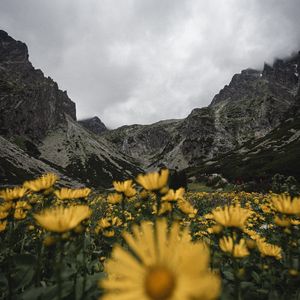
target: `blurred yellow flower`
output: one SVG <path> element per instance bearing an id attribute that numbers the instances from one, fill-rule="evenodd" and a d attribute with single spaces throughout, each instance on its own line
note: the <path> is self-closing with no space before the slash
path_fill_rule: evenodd
<path id="1" fill-rule="evenodd" d="M 38 178 L 34 180 L 29 181 L 25 181 L 23 184 L 24 187 L 32 191 L 37 192 L 48 189 L 54 185 L 55 183 L 59 178 L 56 174 L 52 173 L 47 173 L 49 174 L 45 174 Z"/>
<path id="2" fill-rule="evenodd" d="M 164 213 L 171 212 L 172 210 L 172 205 L 170 203 L 166 202 L 162 202 L 160 208 L 158 215 L 163 215 Z M 155 205 L 153 205 L 153 213 L 156 214 L 157 214 L 157 206 Z"/>
<path id="3" fill-rule="evenodd" d="M 219 244 L 220 248 L 223 252 L 231 254 L 233 257 L 240 258 L 247 256 L 250 254 L 246 245 L 246 243 L 244 239 L 240 239 L 239 243 L 235 243 L 232 237 L 227 237 L 225 236 L 219 240 Z"/>
<path id="4" fill-rule="evenodd" d="M 187 230 L 180 232 L 178 224 L 173 224 L 168 235 L 168 226 L 166 220 L 160 220 L 156 222 L 156 226 L 149 222 L 142 222 L 140 227 L 136 225 L 132 228 L 134 234 L 124 233 L 124 237 L 128 245 L 134 253 L 134 255 L 119 246 L 115 246 L 112 253 L 112 258 L 105 262 L 105 270 L 108 275 L 106 279 L 101 280 L 100 285 L 106 292 L 102 299 L 106 300 L 119 299 L 144 300 L 200 299 L 216 299 L 220 293 L 220 280 L 218 276 L 210 272 L 208 268 L 209 258 L 209 251 L 205 245 L 199 243 L 195 244 L 191 242 L 191 238 Z"/>
<path id="5" fill-rule="evenodd" d="M 177 202 L 179 200 L 184 200 L 184 198 L 183 196 L 185 192 L 185 190 L 184 188 L 180 188 L 175 191 L 173 189 L 169 189 L 166 195 L 161 198 L 162 201 L 175 202 Z"/>
<path id="6" fill-rule="evenodd" d="M 162 172 L 153 172 L 145 174 L 140 174 L 136 179 L 137 182 L 145 189 L 149 191 L 158 191 L 162 189 L 166 186 L 168 182 L 169 171 L 168 169 L 164 169 L 160 171 Z"/>
<path id="7" fill-rule="evenodd" d="M 179 200 L 177 203 L 178 208 L 185 214 L 190 215 L 192 217 L 194 217 L 197 213 L 197 209 L 194 208 L 188 201 L 184 200 Z"/>
<path id="8" fill-rule="evenodd" d="M 133 186 L 133 181 L 131 180 L 127 180 L 122 182 L 120 181 L 113 181 L 113 185 L 115 190 L 120 193 L 123 193 L 126 197 L 130 198 L 136 195 L 136 191 Z"/>
<path id="9" fill-rule="evenodd" d="M 6 219 L 9 214 L 9 212 L 1 211 L 0 212 L 0 220 L 5 219 Z"/>
<path id="10" fill-rule="evenodd" d="M 285 214 L 300 214 L 300 197 L 299 197 L 292 199 L 291 196 L 284 194 L 280 195 L 273 195 L 272 198 L 272 202 L 275 210 L 278 212 Z"/>
<path id="11" fill-rule="evenodd" d="M 39 225 L 49 231 L 55 232 L 62 233 L 69 231 L 76 227 L 79 223 L 85 219 L 89 218 L 92 212 L 88 206 L 82 205 L 72 206 L 66 208 L 61 206 L 54 208 L 50 208 L 45 210 L 39 214 L 35 214 L 34 216 Z"/>
<path id="12" fill-rule="evenodd" d="M 27 212 L 20 208 L 16 209 L 15 208 L 14 214 L 14 218 L 18 220 L 21 220 L 26 218 Z"/>
<path id="13" fill-rule="evenodd" d="M 270 256 L 275 258 L 279 260 L 282 258 L 282 250 L 279 246 L 267 243 L 264 239 L 257 239 L 256 241 L 258 249 L 260 252 L 262 256 Z"/>
<path id="14" fill-rule="evenodd" d="M 3 220 L 5 221 L 0 221 L 0 232 L 4 231 L 6 229 L 7 221 L 8 220 Z"/>
<path id="15" fill-rule="evenodd" d="M 275 224 L 281 227 L 289 227 L 291 224 L 291 220 L 288 218 L 281 218 L 277 216 L 275 216 L 274 221 Z"/>
<path id="16" fill-rule="evenodd" d="M 87 198 L 91 191 L 91 189 L 87 188 L 78 189 L 74 189 L 62 188 L 62 189 L 54 191 L 54 193 L 57 197 L 58 198 L 62 200 L 66 199 L 70 199 Z"/>
<path id="17" fill-rule="evenodd" d="M 243 228 L 252 212 L 248 209 L 243 208 L 239 206 L 235 206 L 231 205 L 232 206 L 226 206 L 222 208 L 217 208 L 212 211 L 213 216 L 215 221 L 225 227 L 236 227 Z"/>
<path id="18" fill-rule="evenodd" d="M 218 224 L 216 225 L 215 225 L 207 229 L 207 232 L 211 234 L 220 234 L 218 233 L 222 232 L 223 228 L 224 227 Z"/>
<path id="19" fill-rule="evenodd" d="M 12 202 L 8 201 L 3 203 L 0 205 L 0 212 L 6 212 L 10 210 L 12 207 L 13 209 L 14 204 Z"/>
<path id="20" fill-rule="evenodd" d="M 121 202 L 123 197 L 122 194 L 116 193 L 110 193 L 107 198 L 107 201 L 111 204 L 117 204 Z"/>
<path id="21" fill-rule="evenodd" d="M 27 188 L 23 187 L 17 187 L 10 189 L 8 188 L 4 190 L 0 191 L 0 198 L 2 198 L 6 201 L 9 201 L 21 198 L 24 196 L 27 190 Z"/>

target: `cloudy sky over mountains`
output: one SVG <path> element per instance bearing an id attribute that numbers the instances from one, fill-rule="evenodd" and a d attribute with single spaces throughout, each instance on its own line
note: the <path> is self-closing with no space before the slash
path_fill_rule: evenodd
<path id="1" fill-rule="evenodd" d="M 281 57 L 300 50 L 300 0 L 206 0 L 100 0 L 0 0 L 0 28 L 6 31 L 13 37 L 26 43 L 29 48 L 30 59 L 34 66 L 58 82 L 60 88 L 67 91 L 71 99 L 76 102 L 78 119 L 98 115 L 106 125 L 112 128 L 126 124 L 139 123 L 145 124 L 168 118 L 182 118 L 188 115 L 193 108 L 207 106 L 218 91 L 229 82 L 233 75 L 248 67 L 261 69 L 265 60 L 271 64 L 275 57 Z"/>

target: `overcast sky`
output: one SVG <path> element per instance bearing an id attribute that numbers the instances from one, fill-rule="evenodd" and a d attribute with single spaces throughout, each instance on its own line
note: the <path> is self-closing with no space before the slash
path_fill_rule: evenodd
<path id="1" fill-rule="evenodd" d="M 25 42 L 29 48 L 30 59 L 34 66 L 43 70 L 44 74 L 53 78 L 62 90 L 67 90 L 69 97 L 76 103 L 78 120 L 96 115 L 109 127 L 113 128 L 126 124 L 140 123 L 145 124 L 152 123 L 163 119 L 182 118 L 187 116 L 193 108 L 207 106 L 218 91 L 229 82 L 233 75 L 248 67 L 261 69 L 265 61 L 272 63 L 274 57 L 282 57 L 300 49 L 300 0 L 161 0 L 0 0 L 0 28 L 7 31 L 14 38 Z"/>

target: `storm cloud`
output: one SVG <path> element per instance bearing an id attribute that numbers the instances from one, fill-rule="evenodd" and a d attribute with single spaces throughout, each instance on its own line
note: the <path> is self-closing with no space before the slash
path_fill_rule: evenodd
<path id="1" fill-rule="evenodd" d="M 272 63 L 274 58 L 284 56 L 300 50 L 300 9 L 299 0 L 226 0 L 190 1 L 186 0 L 13 0 L 0 0 L 0 27 L 16 39 L 24 41 L 29 47 L 30 60 L 36 68 L 42 69 L 46 76 L 51 76 L 76 104 L 78 120 L 96 115 L 110 128 L 133 123 L 147 124 L 164 119 L 182 118 L 187 116 L 193 108 L 207 106 L 218 91 L 229 82 L 233 75 L 248 67 L 258 69 L 262 68 L 264 62 Z"/>

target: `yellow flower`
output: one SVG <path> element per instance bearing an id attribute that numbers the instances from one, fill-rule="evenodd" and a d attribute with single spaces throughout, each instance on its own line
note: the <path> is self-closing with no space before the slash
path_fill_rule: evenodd
<path id="1" fill-rule="evenodd" d="M 32 208 L 30 204 L 27 203 L 29 202 L 23 201 L 18 201 L 16 204 L 15 208 L 17 209 L 30 210 Z"/>
<path id="2" fill-rule="evenodd" d="M 5 221 L 0 221 L 0 232 L 4 231 L 6 229 L 7 221 L 8 220 L 3 220 Z"/>
<path id="3" fill-rule="evenodd" d="M 160 208 L 158 215 L 163 215 L 164 213 L 171 212 L 172 210 L 172 205 L 170 203 L 166 202 L 162 202 Z M 157 213 L 157 209 L 156 205 L 153 205 L 153 211 L 155 215 Z"/>
<path id="4" fill-rule="evenodd" d="M 194 208 L 190 203 L 185 200 L 179 200 L 177 203 L 178 208 L 185 214 L 192 216 L 195 216 L 197 213 L 197 209 Z"/>
<path id="5" fill-rule="evenodd" d="M 281 227 L 289 227 L 291 224 L 291 220 L 288 218 L 281 218 L 277 216 L 275 216 L 274 221 L 275 224 Z"/>
<path id="6" fill-rule="evenodd" d="M 14 218 L 18 220 L 21 220 L 26 218 L 27 212 L 20 208 L 16 209 L 15 208 L 14 214 Z"/>
<path id="7" fill-rule="evenodd" d="M 122 193 L 127 197 L 130 198 L 136 195 L 136 191 L 133 186 L 133 181 L 131 180 L 127 180 L 122 182 L 120 181 L 114 181 L 113 184 L 114 188 L 117 192 Z"/>
<path id="8" fill-rule="evenodd" d="M 48 189 L 54 185 L 55 183 L 59 178 L 56 174 L 50 173 L 49 173 L 41 176 L 41 177 L 34 180 L 24 182 L 23 186 L 32 191 L 37 192 Z"/>
<path id="9" fill-rule="evenodd" d="M 300 225 L 300 221 L 296 219 L 292 219 L 290 220 L 292 225 Z"/>
<path id="10" fill-rule="evenodd" d="M 108 237 L 109 238 L 114 236 L 115 235 L 115 231 L 113 230 L 106 230 L 104 231 L 103 232 L 103 236 Z"/>
<path id="11" fill-rule="evenodd" d="M 291 196 L 283 194 L 281 195 L 273 195 L 272 198 L 272 202 L 275 210 L 281 213 L 286 214 L 300 214 L 300 197 L 295 198 L 292 200 Z"/>
<path id="12" fill-rule="evenodd" d="M 14 204 L 12 202 L 8 201 L 9 202 L 5 202 L 0 205 L 0 212 L 6 212 L 10 210 L 12 207 L 13 209 Z"/>
<path id="13" fill-rule="evenodd" d="M 6 219 L 9 214 L 8 212 L 0 211 L 0 220 L 5 219 Z"/>
<path id="14" fill-rule="evenodd" d="M 87 188 L 78 189 L 75 189 L 61 188 L 63 189 L 54 191 L 54 193 L 58 198 L 62 200 L 66 199 L 70 199 L 87 198 L 91 191 L 91 189 Z"/>
<path id="15" fill-rule="evenodd" d="M 219 245 L 222 251 L 230 254 L 235 257 L 240 258 L 250 255 L 244 239 L 240 239 L 239 243 L 236 244 L 232 238 L 233 237 L 225 237 L 225 236 L 219 240 Z"/>
<path id="16" fill-rule="evenodd" d="M 173 189 L 169 189 L 166 195 L 161 198 L 162 201 L 175 202 L 177 202 L 177 200 L 184 200 L 183 196 L 185 191 L 185 189 L 184 188 L 180 188 L 175 191 Z"/>
<path id="17" fill-rule="evenodd" d="M 188 230 L 180 231 L 178 224 L 173 224 L 168 235 L 167 222 L 164 220 L 158 220 L 154 229 L 153 223 L 147 222 L 142 222 L 140 227 L 136 225 L 133 228 L 133 234 L 125 233 L 124 237 L 128 245 L 134 253 L 134 255 L 119 246 L 115 246 L 112 253 L 112 258 L 105 262 L 105 270 L 108 277 L 100 282 L 101 287 L 105 288 L 105 293 L 102 299 L 106 300 L 119 299 L 144 300 L 163 300 L 186 299 L 200 299 L 205 300 L 218 298 L 220 291 L 220 280 L 218 276 L 210 272 L 208 268 L 209 260 L 209 251 L 205 245 L 199 243 L 195 244 L 191 242 Z"/>
<path id="18" fill-rule="evenodd" d="M 234 206 L 230 205 L 232 206 L 226 206 L 222 209 L 218 208 L 214 209 L 212 212 L 215 221 L 225 227 L 236 227 L 243 228 L 245 225 L 249 216 L 251 215 L 251 211 L 248 209 L 242 208 L 239 206 Z"/>
<path id="19" fill-rule="evenodd" d="M 98 222 L 97 224 L 100 228 L 105 229 L 109 227 L 111 227 L 111 222 L 106 218 L 101 218 Z"/>
<path id="20" fill-rule="evenodd" d="M 110 193 L 107 198 L 107 201 L 111 204 L 117 204 L 121 202 L 123 197 L 122 194 L 116 193 Z"/>
<path id="21" fill-rule="evenodd" d="M 223 228 L 224 227 L 218 224 L 213 226 L 212 227 L 207 229 L 207 232 L 211 234 L 220 234 L 218 233 L 222 232 Z"/>
<path id="22" fill-rule="evenodd" d="M 74 206 L 65 208 L 61 206 L 59 207 L 47 209 L 42 212 L 43 213 L 33 215 L 39 224 L 41 226 L 47 230 L 54 232 L 63 233 L 71 230 L 76 227 L 79 223 L 85 219 L 89 218 L 92 212 L 88 206 L 82 205 Z"/>
<path id="23" fill-rule="evenodd" d="M 258 239 L 256 240 L 257 246 L 262 256 L 269 256 L 274 257 L 279 260 L 282 258 L 282 253 L 281 255 L 282 250 L 279 246 L 267 243 L 264 239 Z"/>
<path id="24" fill-rule="evenodd" d="M 21 187 L 14 187 L 16 188 L 8 189 L 7 189 L 0 191 L 0 198 L 2 198 L 6 201 L 9 201 L 21 198 L 24 196 L 27 190 L 27 188 Z"/>
<path id="25" fill-rule="evenodd" d="M 165 169 L 164 169 L 160 171 L 162 172 L 153 172 L 145 174 L 140 174 L 136 179 L 137 182 L 145 189 L 149 191 L 158 191 L 165 187 L 167 185 L 169 173 L 169 170 Z"/>

